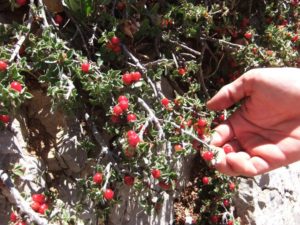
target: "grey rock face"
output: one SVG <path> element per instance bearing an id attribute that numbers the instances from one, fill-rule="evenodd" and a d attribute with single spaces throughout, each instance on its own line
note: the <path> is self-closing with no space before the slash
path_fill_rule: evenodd
<path id="1" fill-rule="evenodd" d="M 300 161 L 287 167 L 283 167 L 266 174 L 250 179 L 240 179 L 239 190 L 235 198 L 236 211 L 241 220 L 241 225 L 275 225 L 279 224 L 284 225 L 300 225 L 300 191 L 299 187 L 300 183 Z"/>

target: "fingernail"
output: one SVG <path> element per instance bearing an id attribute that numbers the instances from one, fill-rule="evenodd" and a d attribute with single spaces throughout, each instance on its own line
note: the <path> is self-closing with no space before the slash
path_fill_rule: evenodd
<path id="1" fill-rule="evenodd" d="M 211 139 L 211 144 L 217 146 L 219 146 L 221 142 L 221 137 L 216 131 L 212 134 Z"/>

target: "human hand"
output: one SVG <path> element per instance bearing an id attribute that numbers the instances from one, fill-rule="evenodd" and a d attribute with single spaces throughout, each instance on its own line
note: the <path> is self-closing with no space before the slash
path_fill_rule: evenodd
<path id="1" fill-rule="evenodd" d="M 234 176 L 240 175 L 249 176 L 255 176 L 294 162 L 300 159 L 300 69 L 292 68 L 266 68 L 262 69 L 255 69 L 249 71 L 233 82 L 223 87 L 212 99 L 207 102 L 207 107 L 212 110 L 223 110 L 242 100 L 241 107 L 237 110 L 222 124 L 215 128 L 215 132 L 212 137 L 212 145 L 219 147 L 226 145 L 230 145 L 234 151 L 225 155 L 223 150 L 219 148 L 220 154 L 216 168 L 223 173 Z"/>

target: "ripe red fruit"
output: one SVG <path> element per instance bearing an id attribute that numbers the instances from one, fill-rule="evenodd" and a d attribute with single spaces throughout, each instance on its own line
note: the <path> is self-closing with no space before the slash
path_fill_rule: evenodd
<path id="1" fill-rule="evenodd" d="M 126 73 L 122 75 L 122 79 L 124 84 L 129 85 L 131 84 L 133 80 L 132 79 L 132 74 L 128 73 Z"/>
<path id="2" fill-rule="evenodd" d="M 223 145 L 223 149 L 226 154 L 231 153 L 229 152 L 233 152 L 233 148 L 229 145 L 225 145 L 224 147 Z"/>
<path id="3" fill-rule="evenodd" d="M 131 148 L 128 148 L 124 150 L 124 154 L 127 158 L 131 158 L 134 157 L 135 153 L 135 149 Z"/>
<path id="4" fill-rule="evenodd" d="M 10 217 L 10 221 L 12 222 L 16 222 L 18 218 L 16 214 L 13 212 L 11 212 Z"/>
<path id="5" fill-rule="evenodd" d="M 110 189 L 106 189 L 104 193 L 104 198 L 107 200 L 112 200 L 114 196 L 114 191 Z"/>
<path id="6" fill-rule="evenodd" d="M 227 207 L 231 204 L 230 203 L 228 199 L 224 199 L 223 202 L 224 206 Z"/>
<path id="7" fill-rule="evenodd" d="M 127 120 L 128 122 L 132 122 L 136 121 L 137 118 L 135 114 L 128 114 L 127 116 Z"/>
<path id="8" fill-rule="evenodd" d="M 34 211 L 38 212 L 41 206 L 41 204 L 37 202 L 32 202 L 30 206 L 31 206 L 31 207 Z"/>
<path id="9" fill-rule="evenodd" d="M 0 121 L 4 123 L 9 123 L 10 119 L 11 118 L 7 115 L 0 115 Z"/>
<path id="10" fill-rule="evenodd" d="M 46 202 L 46 198 L 44 194 L 33 194 L 32 196 L 32 200 L 35 202 L 37 202 L 41 204 L 45 203 Z"/>
<path id="11" fill-rule="evenodd" d="M 132 135 L 128 137 L 128 144 L 132 147 L 136 147 L 137 145 L 140 141 L 140 139 L 138 135 L 136 134 L 137 135 Z"/>
<path id="12" fill-rule="evenodd" d="M 229 182 L 229 190 L 233 191 L 235 189 L 235 185 L 232 181 L 230 184 Z"/>
<path id="13" fill-rule="evenodd" d="M 216 215 L 214 215 L 210 217 L 211 222 L 214 223 L 218 223 L 219 219 L 220 218 Z"/>
<path id="14" fill-rule="evenodd" d="M 5 72 L 6 71 L 8 66 L 7 63 L 1 60 L 0 61 L 0 72 Z"/>
<path id="15" fill-rule="evenodd" d="M 160 181 L 158 185 L 164 190 L 169 190 L 171 186 L 171 184 L 169 183 L 163 182 L 165 181 Z"/>
<path id="16" fill-rule="evenodd" d="M 209 177 L 203 177 L 202 179 L 202 183 L 205 185 L 209 184 L 209 180 L 210 182 Z"/>
<path id="17" fill-rule="evenodd" d="M 45 214 L 45 213 L 48 209 L 49 208 L 48 204 L 45 203 L 41 205 L 38 211 L 40 214 Z"/>
<path id="18" fill-rule="evenodd" d="M 231 220 L 228 220 L 227 225 L 233 225 L 235 223 Z"/>
<path id="19" fill-rule="evenodd" d="M 180 152 L 184 149 L 183 148 L 181 144 L 178 144 L 174 146 L 175 153 L 176 152 Z"/>
<path id="20" fill-rule="evenodd" d="M 126 96 L 122 96 L 122 95 L 118 97 L 118 103 L 120 103 L 122 101 L 127 101 L 128 102 L 129 101 L 127 97 Z"/>
<path id="21" fill-rule="evenodd" d="M 90 68 L 90 64 L 86 62 L 81 64 L 81 68 L 82 72 L 87 73 L 89 72 Z"/>
<path id="22" fill-rule="evenodd" d="M 26 225 L 26 222 L 22 221 L 19 221 L 19 222 L 14 225 Z"/>
<path id="23" fill-rule="evenodd" d="M 205 127 L 207 125 L 207 121 L 205 119 L 199 118 L 201 119 L 198 119 L 197 123 L 199 127 Z"/>
<path id="24" fill-rule="evenodd" d="M 124 183 L 129 186 L 132 186 L 134 183 L 134 177 L 130 176 L 131 175 L 127 175 L 125 176 L 124 177 Z"/>
<path id="25" fill-rule="evenodd" d="M 214 157 L 214 155 L 211 151 L 207 151 L 202 154 L 202 158 L 206 161 L 211 161 Z"/>
<path id="26" fill-rule="evenodd" d="M 184 68 L 179 68 L 178 71 L 179 74 L 183 76 L 184 75 L 186 74 L 186 69 Z"/>
<path id="27" fill-rule="evenodd" d="M 123 2 L 118 2 L 116 6 L 116 7 L 119 11 L 123 11 L 126 7 L 126 4 Z"/>
<path id="28" fill-rule="evenodd" d="M 293 6 L 297 6 L 299 4 L 299 0 L 291 0 L 290 2 Z"/>
<path id="29" fill-rule="evenodd" d="M 103 175 L 102 174 L 98 172 L 99 173 L 95 173 L 93 177 L 93 182 L 96 184 L 101 184 L 103 180 Z"/>
<path id="30" fill-rule="evenodd" d="M 138 72 L 133 72 L 132 75 L 132 80 L 135 81 L 139 81 L 140 80 L 142 76 L 140 72 L 136 71 Z"/>
<path id="31" fill-rule="evenodd" d="M 225 115 L 223 114 L 222 113 L 219 117 L 219 121 L 221 122 L 225 121 Z"/>
<path id="32" fill-rule="evenodd" d="M 118 105 L 117 105 L 113 107 L 113 111 L 114 115 L 118 116 L 122 114 L 123 113 L 123 109 Z"/>
<path id="33" fill-rule="evenodd" d="M 165 106 L 166 107 L 167 107 L 169 103 L 169 99 L 165 98 L 164 98 L 161 100 L 161 104 Z"/>
<path id="34" fill-rule="evenodd" d="M 113 49 L 112 50 L 116 53 L 120 53 L 121 52 L 121 48 L 118 44 L 118 46 L 113 46 Z"/>
<path id="35" fill-rule="evenodd" d="M 19 82 L 15 81 L 14 81 L 10 84 L 10 88 L 18 92 L 21 92 L 22 90 L 22 86 Z"/>
<path id="36" fill-rule="evenodd" d="M 56 14 L 54 18 L 55 23 L 59 25 L 61 25 L 63 22 L 63 17 L 61 15 L 57 14 Z"/>
<path id="37" fill-rule="evenodd" d="M 120 43 L 120 39 L 117 37 L 115 36 L 111 38 L 111 43 L 114 45 L 119 45 Z"/>
<path id="38" fill-rule="evenodd" d="M 297 42 L 299 40 L 299 36 L 297 35 L 296 35 L 292 37 L 291 41 L 293 42 Z"/>
<path id="39" fill-rule="evenodd" d="M 249 18 L 245 17 L 242 19 L 242 21 L 241 25 L 244 27 L 247 27 L 248 26 L 250 22 Z"/>
<path id="40" fill-rule="evenodd" d="M 112 114 L 111 119 L 112 123 L 119 123 L 120 121 L 120 120 L 119 116 L 113 115 Z"/>
<path id="41" fill-rule="evenodd" d="M 132 130 L 130 130 L 127 132 L 127 136 L 129 139 L 130 136 L 134 136 L 138 134 L 134 131 Z"/>
<path id="42" fill-rule="evenodd" d="M 119 105 L 120 108 L 124 111 L 126 111 L 127 110 L 129 105 L 128 102 L 129 101 L 120 101 L 118 105 Z"/>
<path id="43" fill-rule="evenodd" d="M 160 178 L 161 174 L 160 170 L 158 169 L 153 169 L 151 172 L 151 173 L 153 177 L 153 178 L 158 179 Z"/>
<path id="44" fill-rule="evenodd" d="M 250 32 L 246 32 L 244 35 L 245 38 L 249 40 L 252 38 L 252 33 Z"/>
<path id="45" fill-rule="evenodd" d="M 24 6 L 27 2 L 27 0 L 16 0 L 16 3 L 20 6 Z"/>

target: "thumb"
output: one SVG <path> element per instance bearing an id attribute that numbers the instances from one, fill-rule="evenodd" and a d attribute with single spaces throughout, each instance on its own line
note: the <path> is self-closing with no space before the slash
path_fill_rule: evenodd
<path id="1" fill-rule="evenodd" d="M 249 96 L 251 92 L 252 82 L 252 71 L 249 71 L 243 75 L 233 82 L 221 88 L 217 94 L 211 99 L 207 102 L 207 105 L 208 109 L 213 110 L 222 110 L 227 108 L 231 106 L 239 101 L 245 97 Z"/>

